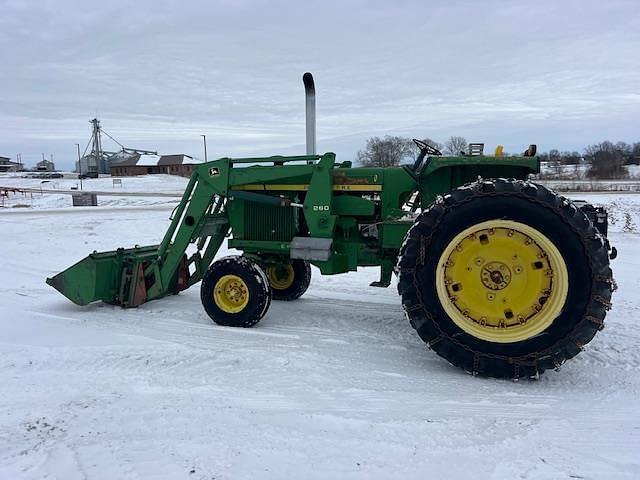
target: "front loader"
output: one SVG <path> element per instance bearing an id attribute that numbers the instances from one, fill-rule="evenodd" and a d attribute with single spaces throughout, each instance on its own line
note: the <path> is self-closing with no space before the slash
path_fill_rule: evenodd
<path id="1" fill-rule="evenodd" d="M 312 263 L 325 276 L 353 271 L 362 266 L 380 266 L 380 277 L 372 287 L 388 287 L 395 272 L 405 314 L 427 346 L 451 363 L 475 375 L 505 378 L 534 377 L 578 354 L 602 327 L 614 287 L 609 261 L 614 252 L 607 240 L 607 216 L 605 210 L 571 201 L 528 179 L 540 169 L 533 145 L 521 156 L 484 155 L 482 144 L 471 144 L 468 153 L 448 157 L 423 141 L 415 141 L 420 153 L 412 165 L 384 168 L 353 168 L 351 162 L 337 162 L 334 153 L 315 154 L 315 92 L 311 75 L 304 75 L 307 98 L 307 155 L 240 159 L 224 158 L 196 166 L 161 244 L 92 254 L 46 282 L 80 306 L 99 301 L 129 308 L 183 290 L 201 281 L 201 300 L 206 313 L 219 325 L 249 327 L 258 323 L 268 310 L 271 300 L 296 300 L 309 288 Z M 214 259 L 226 236 L 230 247 L 243 251 L 243 255 Z M 186 256 L 188 246 L 195 245 L 195 253 Z"/>

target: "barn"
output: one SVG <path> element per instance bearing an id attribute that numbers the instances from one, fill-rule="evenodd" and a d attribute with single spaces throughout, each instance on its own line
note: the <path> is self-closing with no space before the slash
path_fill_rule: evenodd
<path id="1" fill-rule="evenodd" d="M 20 163 L 11 161 L 9 157 L 0 156 L 0 172 L 4 173 L 7 172 L 15 172 L 23 170 L 23 165 Z"/>
<path id="2" fill-rule="evenodd" d="M 182 154 L 164 155 L 136 154 L 116 163 L 112 163 L 110 167 L 110 174 L 113 176 L 132 176 L 152 174 L 166 174 L 184 176 L 190 176 L 194 166 L 201 163 L 188 155 Z"/>

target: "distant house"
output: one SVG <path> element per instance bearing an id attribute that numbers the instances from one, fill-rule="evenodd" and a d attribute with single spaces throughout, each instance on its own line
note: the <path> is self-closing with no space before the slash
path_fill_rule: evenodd
<path id="1" fill-rule="evenodd" d="M 55 170 L 55 165 L 52 161 L 46 160 L 40 160 L 36 165 L 36 171 L 41 172 L 54 172 Z"/>
<path id="2" fill-rule="evenodd" d="M 11 161 L 9 157 L 0 156 L 0 173 L 15 172 L 23 170 L 23 165 L 20 163 Z"/>
<path id="3" fill-rule="evenodd" d="M 189 156 L 184 154 L 162 155 L 163 156 L 143 154 L 145 155 L 136 154 L 120 162 L 112 163 L 110 169 L 111 176 L 131 176 L 151 174 L 166 174 L 184 176 L 190 176 L 194 166 L 201 163 Z"/>

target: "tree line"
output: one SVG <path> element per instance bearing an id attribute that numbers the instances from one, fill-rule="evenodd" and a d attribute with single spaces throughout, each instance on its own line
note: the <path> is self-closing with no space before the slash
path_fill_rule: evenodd
<path id="1" fill-rule="evenodd" d="M 553 177 L 566 177 L 579 178 L 583 176 L 594 179 L 623 179 L 629 176 L 628 165 L 640 165 L 640 142 L 633 143 L 604 141 L 586 147 L 582 153 L 575 151 L 560 151 L 553 149 L 548 152 L 539 155 L 541 162 L 545 162 L 547 169 L 542 176 Z"/>
<path id="2" fill-rule="evenodd" d="M 357 152 L 357 160 L 362 166 L 371 167 L 385 167 L 396 166 L 406 161 L 415 160 L 419 154 L 419 150 L 411 138 L 399 136 L 386 136 L 382 138 L 378 137 L 372 137 L 367 140 L 365 148 Z M 428 138 L 421 140 L 443 152 L 444 155 L 458 155 L 467 149 L 468 145 L 465 137 L 453 136 L 443 144 Z"/>
<path id="3" fill-rule="evenodd" d="M 627 178 L 629 174 L 627 166 L 632 165 L 640 165 L 640 142 L 633 143 L 604 141 L 586 147 L 583 152 L 573 151 L 561 151 L 554 149 L 538 154 L 543 167 L 540 177 L 549 178 L 579 178 L 586 177 L 594 179 L 604 179 Z M 357 152 L 357 162 L 363 166 L 374 167 L 386 167 L 395 166 L 415 160 L 419 153 L 419 149 L 410 138 L 399 136 L 386 136 L 381 138 L 376 136 L 368 139 L 365 148 Z M 465 155 L 469 146 L 467 140 L 461 136 L 452 136 L 443 143 L 427 138 L 421 140 L 440 150 L 445 155 Z M 508 153 L 503 153 L 503 156 L 513 156 Z"/>

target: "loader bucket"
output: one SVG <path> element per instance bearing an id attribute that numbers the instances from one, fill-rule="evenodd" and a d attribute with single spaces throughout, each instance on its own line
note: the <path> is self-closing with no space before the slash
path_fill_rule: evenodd
<path id="1" fill-rule="evenodd" d="M 118 304 L 125 306 L 136 306 L 145 301 L 146 291 L 142 270 L 157 258 L 158 245 L 103 252 L 95 252 L 63 271 L 45 281 L 77 305 L 86 305 L 95 301 L 101 300 L 107 303 Z"/>

